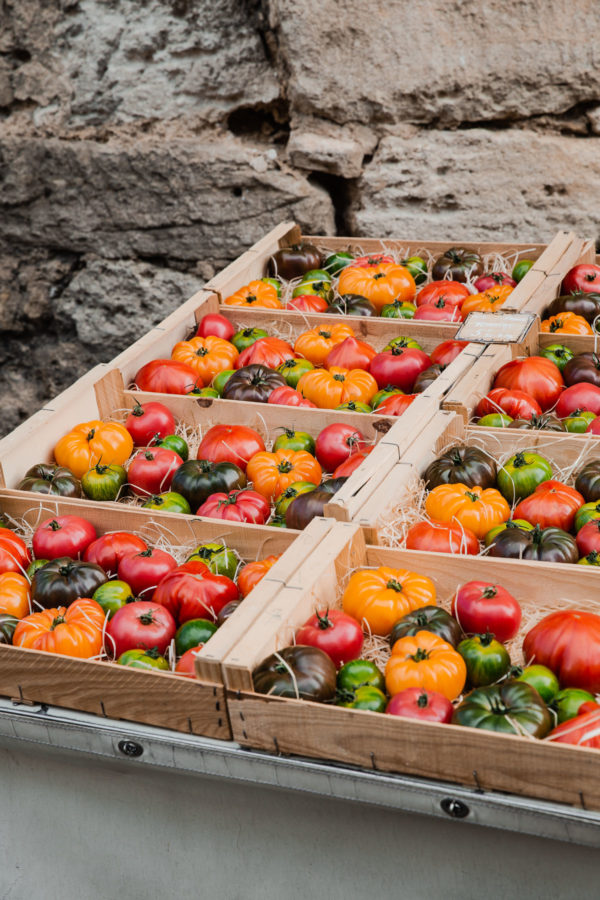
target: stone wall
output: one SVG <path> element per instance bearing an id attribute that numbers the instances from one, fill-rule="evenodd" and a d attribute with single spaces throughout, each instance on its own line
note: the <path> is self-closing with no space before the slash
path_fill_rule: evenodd
<path id="1" fill-rule="evenodd" d="M 600 183 L 600 52 L 595 39 L 600 23 L 600 6 L 593 0 L 391 0 L 388 4 L 364 0 L 117 0 L 0 0 L 0 373 L 1 431 L 7 431 L 92 365 L 108 359 L 187 298 L 206 279 L 282 219 L 296 219 L 306 231 L 447 239 L 466 238 L 544 240 L 563 226 L 597 238 Z"/>

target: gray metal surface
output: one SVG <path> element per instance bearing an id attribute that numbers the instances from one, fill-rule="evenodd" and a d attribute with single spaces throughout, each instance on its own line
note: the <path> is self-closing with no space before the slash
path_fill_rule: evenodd
<path id="1" fill-rule="evenodd" d="M 131 769 L 148 767 L 312 794 L 325 798 L 349 801 L 450 820 L 459 828 L 467 823 L 594 847 L 600 846 L 600 814 L 567 806 L 494 793 L 480 792 L 441 782 L 379 773 L 297 758 L 277 757 L 258 752 L 244 750 L 234 743 L 209 740 L 160 729 L 97 717 L 63 709 L 25 706 L 0 698 L 0 737 L 43 748 L 49 748 L 126 763 Z"/>

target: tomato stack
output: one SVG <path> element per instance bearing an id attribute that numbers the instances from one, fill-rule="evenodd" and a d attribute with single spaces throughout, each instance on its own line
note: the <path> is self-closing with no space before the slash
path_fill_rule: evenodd
<path id="1" fill-rule="evenodd" d="M 541 332 L 560 335 L 592 335 L 599 332 L 596 321 L 600 313 L 600 266 L 593 264 L 580 264 L 570 269 L 563 281 L 561 294 L 546 307 L 542 315 Z"/>

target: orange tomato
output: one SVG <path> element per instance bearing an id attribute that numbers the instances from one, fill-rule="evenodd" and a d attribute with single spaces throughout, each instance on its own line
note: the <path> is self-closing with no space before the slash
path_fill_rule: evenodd
<path id="1" fill-rule="evenodd" d="M 294 346 L 294 351 L 307 359 L 316 366 L 322 366 L 332 348 L 349 337 L 354 337 L 354 330 L 347 324 L 326 324 L 317 326 L 299 335 Z"/>
<path id="2" fill-rule="evenodd" d="M 173 348 L 171 358 L 188 365 L 199 375 L 205 384 L 209 384 L 218 372 L 234 369 L 239 353 L 235 346 L 228 341 L 215 336 L 206 337 L 194 337 L 187 341 L 178 342 Z"/>
<path id="3" fill-rule="evenodd" d="M 249 461 L 246 472 L 249 481 L 253 482 L 254 490 L 269 499 L 277 496 L 293 483 L 299 481 L 307 481 L 316 485 L 320 483 L 322 475 L 321 466 L 313 455 L 305 451 L 297 451 L 286 449 L 282 449 L 274 452 L 265 451 L 256 453 Z"/>
<path id="4" fill-rule="evenodd" d="M 475 311 L 484 312 L 493 312 L 502 307 L 514 289 L 508 285 L 500 285 L 476 294 L 471 295 L 461 304 L 461 315 L 463 319 L 470 313 Z"/>
<path id="5" fill-rule="evenodd" d="M 500 492 L 494 488 L 484 489 L 478 486 L 470 487 L 460 483 L 440 485 L 433 489 L 426 498 L 425 509 L 428 516 L 442 522 L 449 522 L 455 520 L 475 534 L 478 539 L 482 540 L 490 529 L 510 519 L 510 506 Z"/>
<path id="6" fill-rule="evenodd" d="M 259 280 L 254 280 L 231 295 L 224 300 L 224 305 L 278 309 L 282 308 L 282 304 L 277 296 L 277 292 L 274 286 Z"/>
<path id="7" fill-rule="evenodd" d="M 81 658 L 88 658 L 101 655 L 103 648 L 103 631 L 105 616 L 103 609 L 95 600 L 80 598 L 73 602 L 68 608 L 62 607 L 37 612 L 23 618 L 16 627 L 13 638 L 13 645 L 26 648 Z"/>
<path id="8" fill-rule="evenodd" d="M 271 555 L 261 560 L 247 564 L 240 569 L 237 579 L 237 585 L 241 595 L 245 598 L 267 573 L 280 557 L 277 555 Z"/>
<path id="9" fill-rule="evenodd" d="M 461 656 L 450 644 L 431 632 L 420 631 L 415 635 L 402 638 L 395 642 L 385 670 L 386 688 L 388 692 L 392 696 L 407 688 L 416 687 L 441 693 L 451 701 L 457 698 L 463 689 L 466 681 L 466 666 Z"/>
<path id="10" fill-rule="evenodd" d="M 366 622 L 371 633 L 385 636 L 390 634 L 395 623 L 406 614 L 423 606 L 436 604 L 436 592 L 434 584 L 428 577 L 406 570 L 382 566 L 375 570 L 360 570 L 352 575 L 344 592 L 342 603 L 344 612 L 360 622 Z"/>
<path id="11" fill-rule="evenodd" d="M 311 401 L 319 408 L 334 409 L 341 404 L 351 401 L 360 401 L 368 404 L 379 389 L 377 382 L 371 374 L 361 369 L 348 370 L 340 367 L 332 366 L 329 370 L 321 369 L 314 369 L 303 374 L 299 380 L 297 387 L 304 397 Z"/>
<path id="12" fill-rule="evenodd" d="M 8 614 L 20 619 L 32 612 L 30 602 L 31 594 L 30 583 L 26 577 L 16 572 L 7 572 L 0 575 L 0 613 L 4 614 Z"/>
<path id="13" fill-rule="evenodd" d="M 562 312 L 541 322 L 540 331 L 546 333 L 553 333 L 593 335 L 594 331 L 589 324 L 586 319 L 572 312 Z"/>
<path id="14" fill-rule="evenodd" d="M 132 453 L 133 443 L 131 436 L 124 426 L 113 422 L 106 423 L 98 420 L 93 420 L 78 425 L 59 440 L 54 449 L 54 456 L 59 466 L 64 466 L 80 478 L 101 460 L 102 465 L 123 465 Z"/>
<path id="15" fill-rule="evenodd" d="M 391 303 L 395 300 L 406 301 L 412 301 L 416 292 L 416 286 L 413 278 L 408 269 L 395 263 L 385 263 L 377 265 L 361 267 L 349 266 L 342 271 L 339 279 L 338 290 L 341 295 L 349 293 L 364 296 L 379 310 L 385 305 Z"/>

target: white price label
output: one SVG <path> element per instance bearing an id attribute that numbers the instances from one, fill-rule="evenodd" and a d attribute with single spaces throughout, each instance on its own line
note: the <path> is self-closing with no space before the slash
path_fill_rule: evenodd
<path id="1" fill-rule="evenodd" d="M 468 315 L 465 321 L 455 334 L 455 340 L 467 341 L 477 343 L 517 343 L 523 341 L 527 333 L 537 318 L 533 313 L 495 313 L 473 312 Z"/>

